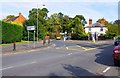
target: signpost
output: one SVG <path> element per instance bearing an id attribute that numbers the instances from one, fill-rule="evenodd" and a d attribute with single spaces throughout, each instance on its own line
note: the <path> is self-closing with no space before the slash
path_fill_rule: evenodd
<path id="1" fill-rule="evenodd" d="M 27 26 L 27 29 L 28 31 L 35 30 L 35 26 Z"/>
<path id="2" fill-rule="evenodd" d="M 28 49 L 29 47 L 29 31 L 34 31 L 34 49 L 35 47 L 35 26 L 27 26 L 28 34 Z"/>

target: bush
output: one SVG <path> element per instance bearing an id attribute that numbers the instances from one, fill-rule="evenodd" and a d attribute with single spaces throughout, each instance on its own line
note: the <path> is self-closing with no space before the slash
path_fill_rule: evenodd
<path id="1" fill-rule="evenodd" d="M 113 39 L 114 35 L 110 34 L 100 34 L 102 35 L 98 36 L 99 41 L 100 40 Z"/>
<path id="2" fill-rule="evenodd" d="M 49 36 L 50 34 L 50 39 L 55 39 L 56 38 L 56 34 L 54 33 L 50 33 Z"/>
<path id="3" fill-rule="evenodd" d="M 14 24 L 8 23 L 2 21 L 2 43 L 6 43 L 19 42 L 22 40 L 23 28 L 21 25 Z"/>
<path id="4" fill-rule="evenodd" d="M 75 34 L 75 33 L 71 35 L 71 39 L 76 40 L 87 40 L 88 39 L 88 35 L 86 34 Z"/>

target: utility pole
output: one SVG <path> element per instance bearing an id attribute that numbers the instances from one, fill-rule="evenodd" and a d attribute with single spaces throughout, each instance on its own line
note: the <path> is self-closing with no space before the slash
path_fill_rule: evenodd
<path id="1" fill-rule="evenodd" d="M 38 41 L 38 3 L 37 5 L 37 43 Z"/>

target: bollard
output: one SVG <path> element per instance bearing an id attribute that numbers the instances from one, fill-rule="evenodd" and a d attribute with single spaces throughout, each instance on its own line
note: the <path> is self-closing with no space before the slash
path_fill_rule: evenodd
<path id="1" fill-rule="evenodd" d="M 92 38 L 92 42 L 96 43 L 95 42 L 95 40 L 93 36 Z"/>
<path id="2" fill-rule="evenodd" d="M 13 42 L 13 51 L 17 50 L 16 49 L 16 42 Z"/>

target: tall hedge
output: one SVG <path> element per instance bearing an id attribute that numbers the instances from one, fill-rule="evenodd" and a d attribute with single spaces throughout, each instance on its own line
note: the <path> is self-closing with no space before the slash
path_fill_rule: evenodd
<path id="1" fill-rule="evenodd" d="M 6 43 L 19 42 L 22 40 L 23 31 L 23 27 L 21 25 L 15 24 L 4 22 L 2 20 L 2 43 Z"/>

